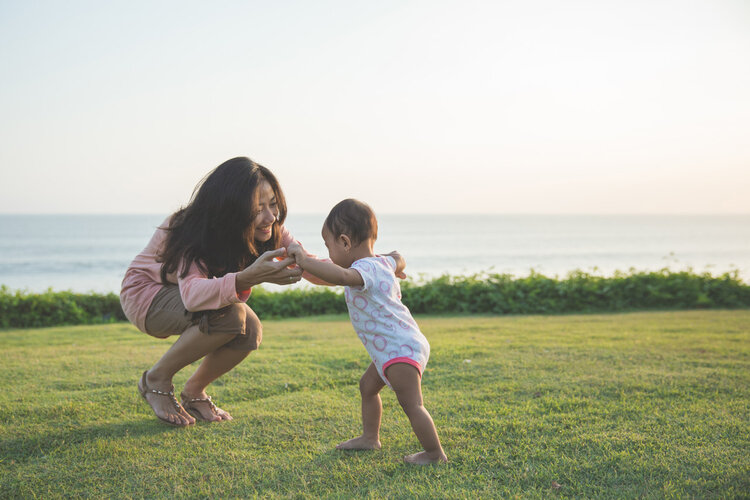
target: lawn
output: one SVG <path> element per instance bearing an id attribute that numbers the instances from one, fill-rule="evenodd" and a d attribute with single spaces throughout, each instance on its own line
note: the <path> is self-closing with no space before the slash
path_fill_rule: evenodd
<path id="1" fill-rule="evenodd" d="M 415 467 L 402 464 L 401 457 L 420 448 L 392 392 L 383 391 L 382 450 L 371 452 L 338 452 L 334 445 L 360 432 L 358 380 L 370 360 L 344 316 L 264 322 L 264 345 L 237 368 L 212 386 L 210 392 L 235 418 L 233 422 L 173 428 L 159 422 L 135 390 L 139 375 L 165 351 L 169 342 L 153 339 L 125 324 L 0 331 L 0 363 L 3 375 L 0 409 L 0 497 L 63 497 L 378 498 L 637 498 L 748 498 L 750 494 L 750 310 L 629 313 L 605 315 L 416 317 L 433 348 L 423 384 L 426 408 L 431 412 L 450 462 L 444 466 Z M 186 369 L 175 380 L 178 391 L 191 369 Z"/>

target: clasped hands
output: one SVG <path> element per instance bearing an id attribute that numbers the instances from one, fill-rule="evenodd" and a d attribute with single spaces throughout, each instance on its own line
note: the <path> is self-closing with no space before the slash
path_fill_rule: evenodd
<path id="1" fill-rule="evenodd" d="M 265 252 L 258 257 L 255 262 L 243 270 L 237 273 L 236 280 L 236 287 L 238 291 L 243 290 L 247 290 L 258 284 L 265 283 L 272 283 L 280 285 L 288 285 L 300 281 L 303 270 L 297 266 L 293 257 L 287 255 L 286 249 L 282 247 L 278 249 Z"/>

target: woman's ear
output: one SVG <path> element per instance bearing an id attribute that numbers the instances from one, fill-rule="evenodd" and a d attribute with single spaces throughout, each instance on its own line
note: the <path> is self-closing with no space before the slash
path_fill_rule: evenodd
<path id="1" fill-rule="evenodd" d="M 348 252 L 351 250 L 352 246 L 351 240 L 348 236 L 348 235 L 343 234 L 339 236 L 339 239 L 343 246 L 345 251 Z"/>

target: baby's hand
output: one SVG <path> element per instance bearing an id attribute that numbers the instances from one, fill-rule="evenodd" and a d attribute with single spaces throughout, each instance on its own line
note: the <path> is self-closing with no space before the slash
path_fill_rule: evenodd
<path id="1" fill-rule="evenodd" d="M 406 265 L 405 260 L 397 251 L 393 251 L 385 255 L 392 257 L 396 263 L 396 268 L 394 272 L 395 276 L 401 279 L 405 279 L 407 277 L 404 271 Z"/>
<path id="2" fill-rule="evenodd" d="M 302 259 L 307 255 L 303 247 L 297 242 L 292 242 L 287 248 L 287 255 L 294 258 L 298 265 Z"/>

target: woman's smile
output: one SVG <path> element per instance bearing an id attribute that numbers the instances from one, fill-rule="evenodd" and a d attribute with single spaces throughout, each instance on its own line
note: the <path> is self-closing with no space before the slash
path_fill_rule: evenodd
<path id="1" fill-rule="evenodd" d="M 254 235 L 255 239 L 262 242 L 270 240 L 272 236 L 273 225 L 277 218 L 279 212 L 275 194 L 271 185 L 267 181 L 263 181 L 259 186 L 258 191 L 258 206 L 254 221 L 255 222 Z"/>

